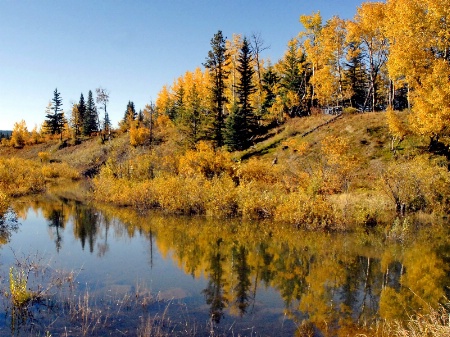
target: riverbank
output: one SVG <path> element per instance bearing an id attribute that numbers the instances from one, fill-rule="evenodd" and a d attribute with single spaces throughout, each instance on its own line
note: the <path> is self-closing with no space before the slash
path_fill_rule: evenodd
<path id="1" fill-rule="evenodd" d="M 268 219 L 275 222 L 312 230 L 351 231 L 383 224 L 390 224 L 406 215 L 420 213 L 439 218 L 449 212 L 450 180 L 447 157 L 429 151 L 425 140 L 411 135 L 393 148 L 384 113 L 343 115 L 337 119 L 325 115 L 293 119 L 273 130 L 246 151 L 232 153 L 215 149 L 207 143 L 201 142 L 193 149 L 184 148 L 175 136 L 167 137 L 152 146 L 131 146 L 127 134 L 119 135 L 111 141 L 102 143 L 97 139 L 89 139 L 77 145 L 45 144 L 27 146 L 22 149 L 0 148 L 1 157 L 22 158 L 33 173 L 39 165 L 44 172 L 33 178 L 34 174 L 24 173 L 2 180 L 4 189 L 13 194 L 23 188 L 42 190 L 46 181 L 55 176 L 87 177 L 90 182 L 90 197 L 98 201 L 143 210 L 157 208 L 167 213 L 184 214 L 199 214 L 219 218 L 236 217 L 246 219 Z M 12 166 L 14 159 L 10 159 L 3 167 Z M 18 177 L 28 177 L 29 183 Z"/>

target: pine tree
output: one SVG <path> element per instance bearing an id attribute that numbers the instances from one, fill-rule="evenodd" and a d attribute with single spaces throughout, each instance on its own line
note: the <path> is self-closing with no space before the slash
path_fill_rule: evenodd
<path id="1" fill-rule="evenodd" d="M 347 62 L 345 63 L 344 78 L 344 91 L 348 91 L 347 97 L 349 97 L 351 106 L 360 109 L 362 109 L 364 105 L 366 94 L 366 90 L 368 79 L 365 68 L 363 60 L 363 56 L 361 52 L 358 47 L 354 44 L 350 44 L 347 54 Z"/>
<path id="2" fill-rule="evenodd" d="M 61 107 L 62 105 L 62 99 L 60 94 L 56 88 L 54 92 L 54 96 L 51 103 L 49 105 L 46 110 L 46 118 L 45 124 L 47 131 L 51 134 L 60 134 L 62 140 L 62 133 L 64 126 L 66 122 L 64 117 L 64 113 Z"/>
<path id="3" fill-rule="evenodd" d="M 262 105 L 263 115 L 266 114 L 275 102 L 276 96 L 276 89 L 275 87 L 279 81 L 279 77 L 274 71 L 273 66 L 269 65 L 269 67 L 263 72 L 262 77 L 262 90 L 264 99 Z"/>
<path id="4" fill-rule="evenodd" d="M 85 120 L 86 112 L 86 106 L 83 94 L 81 92 L 79 102 L 77 108 L 78 108 L 79 124 L 79 129 L 80 133 L 85 134 L 84 131 Z"/>
<path id="5" fill-rule="evenodd" d="M 224 129 L 224 104 L 226 103 L 225 90 L 225 84 L 224 82 L 228 75 L 225 68 L 227 62 L 225 40 L 222 34 L 222 31 L 219 30 L 211 40 L 211 49 L 208 53 L 207 59 L 203 66 L 209 70 L 212 83 L 211 89 L 213 108 L 213 113 L 215 117 L 214 126 L 214 133 L 213 138 L 217 147 L 221 147 L 224 143 L 223 137 Z"/>
<path id="6" fill-rule="evenodd" d="M 238 60 L 239 64 L 237 68 L 240 78 L 236 87 L 236 91 L 238 96 L 238 103 L 229 117 L 227 121 L 227 132 L 226 143 L 231 150 L 242 150 L 250 146 L 252 137 L 256 134 L 256 130 L 257 124 L 250 98 L 252 94 L 257 90 L 253 82 L 253 76 L 255 72 L 252 65 L 252 56 L 248 40 L 244 38 L 242 47 L 240 51 Z"/>
<path id="7" fill-rule="evenodd" d="M 92 91 L 90 90 L 89 90 L 87 103 L 86 108 L 86 112 L 84 118 L 84 130 L 83 130 L 85 135 L 89 135 L 94 132 L 98 132 L 98 117 L 97 110 L 93 97 Z"/>

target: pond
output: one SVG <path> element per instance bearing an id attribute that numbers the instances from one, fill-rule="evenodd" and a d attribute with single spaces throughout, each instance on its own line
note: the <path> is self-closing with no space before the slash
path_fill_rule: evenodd
<path id="1" fill-rule="evenodd" d="M 245 222 L 238 220 L 217 220 L 194 217 L 167 216 L 156 212 L 141 214 L 129 209 L 85 205 L 75 201 L 46 196 L 15 202 L 12 213 L 2 220 L 0 259 L 2 308 L 6 314 L 0 317 L 0 335 L 102 336 L 169 335 L 292 336 L 297 335 L 334 336 L 352 332 L 370 333 L 378 320 L 406 319 L 413 312 L 424 312 L 448 295 L 450 253 L 447 226 L 432 226 L 419 231 L 415 229 L 415 219 L 400 219 L 409 233 L 400 241 L 387 240 L 386 233 L 331 234 L 303 232 L 293 228 L 261 222 Z M 8 296 L 10 267 L 29 270 L 28 288 L 40 290 L 39 299 L 18 310 Z"/>

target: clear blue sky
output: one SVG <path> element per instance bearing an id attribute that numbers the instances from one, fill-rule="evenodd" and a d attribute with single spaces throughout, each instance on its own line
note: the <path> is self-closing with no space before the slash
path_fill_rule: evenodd
<path id="1" fill-rule="evenodd" d="M 226 1 L 204 0 L 150 0 L 146 1 L 118 0 L 51 0 L 0 0 L 0 130 L 11 130 L 15 122 L 24 119 L 30 131 L 36 125 L 40 126 L 45 118 L 45 109 L 56 87 L 61 94 L 64 110 L 69 114 L 73 102 L 77 102 L 82 92 L 86 98 L 89 90 L 93 91 L 100 86 L 110 91 L 110 102 L 108 108 L 114 127 L 123 116 L 128 100 L 133 101 L 138 111 L 151 101 L 155 101 L 158 93 L 164 84 L 171 84 L 175 78 L 202 65 L 210 48 L 210 40 L 219 29 L 230 39 L 233 33 L 245 35 L 260 33 L 266 45 L 271 45 L 262 56 L 275 62 L 282 57 L 288 41 L 302 29 L 298 16 L 320 10 L 324 21 L 335 15 L 345 18 L 352 18 L 362 0 L 230 0 Z"/>

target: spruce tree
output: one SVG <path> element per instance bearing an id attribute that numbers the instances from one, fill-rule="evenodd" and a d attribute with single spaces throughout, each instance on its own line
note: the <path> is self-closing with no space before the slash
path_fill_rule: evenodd
<path id="1" fill-rule="evenodd" d="M 54 91 L 54 95 L 51 103 L 46 111 L 46 119 L 45 123 L 47 131 L 52 134 L 60 134 L 62 140 L 62 133 L 64 126 L 66 122 L 64 117 L 64 113 L 62 109 L 62 98 L 56 87 Z"/>
<path id="2" fill-rule="evenodd" d="M 252 56 L 248 40 L 245 37 L 240 51 L 238 60 L 239 64 L 237 68 L 240 78 L 236 87 L 236 91 L 238 96 L 238 103 L 230 115 L 227 122 L 226 142 L 231 150 L 242 150 L 250 146 L 252 137 L 256 134 L 256 129 L 257 125 L 253 107 L 252 108 L 250 97 L 256 90 L 253 80 L 254 70 L 252 64 Z"/>
<path id="3" fill-rule="evenodd" d="M 211 77 L 212 85 L 210 89 L 211 90 L 213 107 L 213 113 L 215 117 L 214 125 L 213 138 L 217 147 L 221 147 L 224 143 L 224 136 L 223 138 L 225 122 L 224 121 L 224 104 L 226 103 L 225 90 L 225 84 L 224 82 L 228 75 L 228 74 L 225 68 L 227 62 L 225 40 L 222 34 L 222 31 L 219 30 L 211 40 L 211 49 L 208 53 L 204 66 L 208 69 Z"/>
<path id="4" fill-rule="evenodd" d="M 78 113 L 80 122 L 80 126 L 79 128 L 81 133 L 85 134 L 84 131 L 85 120 L 86 112 L 86 106 L 84 98 L 83 93 L 81 93 L 78 105 Z"/>
<path id="5" fill-rule="evenodd" d="M 83 130 L 85 135 L 89 135 L 94 132 L 98 132 L 98 117 L 97 110 L 93 97 L 92 91 L 90 90 L 89 90 L 87 102 L 86 106 L 86 110 L 84 118 L 84 126 Z"/>

